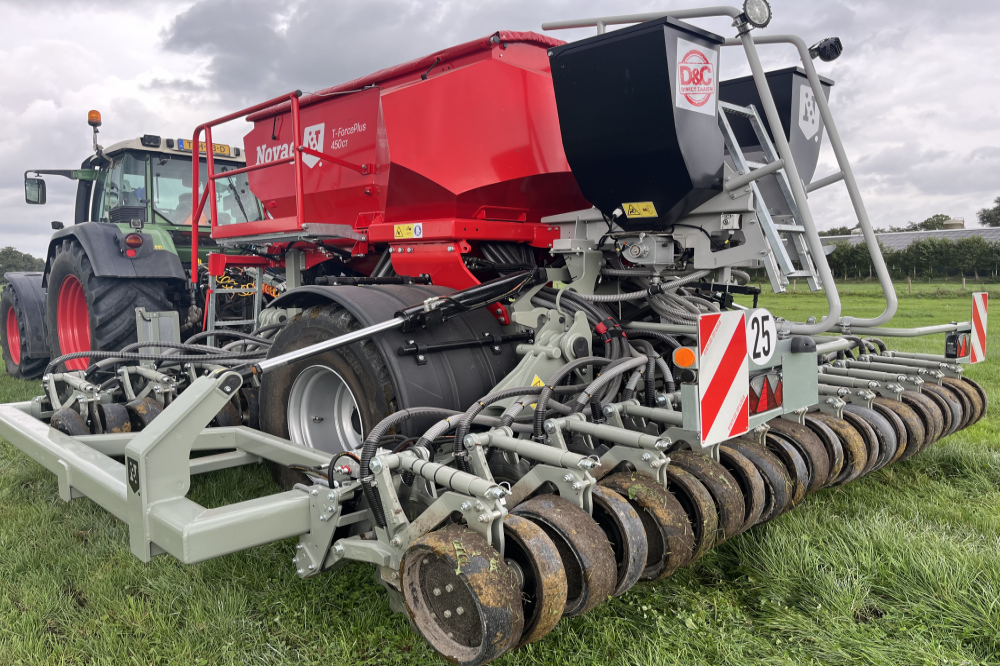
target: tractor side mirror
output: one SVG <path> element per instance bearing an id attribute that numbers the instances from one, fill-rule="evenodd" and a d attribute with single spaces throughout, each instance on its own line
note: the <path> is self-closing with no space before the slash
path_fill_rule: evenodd
<path id="1" fill-rule="evenodd" d="M 34 205 L 41 205 L 46 203 L 46 185 L 44 179 L 37 177 L 25 177 L 25 199 L 26 203 Z"/>
<path id="2" fill-rule="evenodd" d="M 51 228 L 54 230 L 62 230 L 65 226 L 63 222 L 59 221 L 52 221 L 51 224 Z"/>

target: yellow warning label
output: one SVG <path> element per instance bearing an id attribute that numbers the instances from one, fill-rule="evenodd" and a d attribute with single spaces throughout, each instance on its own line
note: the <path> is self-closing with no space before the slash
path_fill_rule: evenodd
<path id="1" fill-rule="evenodd" d="M 544 381 L 536 374 L 532 382 L 531 381 L 531 386 L 538 387 L 544 387 L 545 385 Z M 530 408 L 535 409 L 538 403 L 531 403 Z"/>
<path id="2" fill-rule="evenodd" d="M 633 203 L 624 203 L 623 207 L 626 217 L 631 218 L 637 218 L 658 217 L 653 202 L 635 202 Z"/>
<path id="3" fill-rule="evenodd" d="M 418 223 L 416 224 L 406 224 L 394 225 L 394 239 L 405 239 L 422 238 L 422 223 Z"/>

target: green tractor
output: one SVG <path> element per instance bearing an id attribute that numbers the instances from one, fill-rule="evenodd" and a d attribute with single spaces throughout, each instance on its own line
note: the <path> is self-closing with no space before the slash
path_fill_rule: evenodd
<path id="1" fill-rule="evenodd" d="M 91 110 L 87 119 L 94 132 L 94 153 L 76 170 L 31 169 L 25 172 L 25 197 L 27 204 L 40 205 L 46 203 L 46 184 L 43 175 L 61 176 L 78 182 L 73 225 L 54 222 L 43 273 L 5 273 L 7 283 L 0 294 L 0 336 L 7 374 L 24 379 L 39 378 L 51 358 L 84 350 L 116 351 L 137 340 L 136 309 L 178 312 L 182 334 L 190 335 L 203 327 L 204 293 L 192 279 L 192 271 L 204 272 L 191 264 L 192 226 L 192 141 L 148 135 L 118 143 L 104 150 L 97 142 L 100 113 Z M 219 225 L 263 219 L 262 207 L 250 191 L 245 173 L 217 180 Z M 239 149 L 214 143 L 217 171 L 236 170 L 246 165 Z M 199 221 L 199 249 L 206 253 L 214 247 L 206 214 Z M 89 359 L 79 358 L 66 362 L 67 370 L 86 369 Z"/>

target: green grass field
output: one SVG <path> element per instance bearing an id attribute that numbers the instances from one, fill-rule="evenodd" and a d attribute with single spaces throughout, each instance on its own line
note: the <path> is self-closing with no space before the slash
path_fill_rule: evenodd
<path id="1" fill-rule="evenodd" d="M 547 639 L 505 657 L 501 664 L 940 664 L 1000 664 L 1000 420 L 994 411 L 980 423 L 941 442 L 917 458 L 874 473 L 846 487 L 819 491 L 790 513 L 730 541 L 664 582 L 639 585 L 581 618 L 563 620 Z M 302 582 L 290 562 L 294 539 L 193 566 L 185 566 L 166 556 L 144 565 L 129 554 L 127 528 L 86 498 L 65 505 L 58 498 L 56 479 L 7 443 L 0 441 L 0 664 L 417 664 L 442 663 L 399 615 L 392 614 L 369 566 L 357 564 Z M 954 282 L 916 285 L 912 297 L 902 283 L 900 313 L 893 325 L 910 326 L 969 318 L 970 301 Z M 275 491 L 263 466 L 195 476 L 191 497 L 208 506 Z M 760 304 L 792 319 L 826 313 L 822 297 L 804 293 L 763 297 Z M 872 315 L 882 311 L 877 286 L 851 282 L 843 288 L 846 315 Z M 1 377 L 0 401 L 23 400 L 36 394 L 40 386 Z M 1000 380 L 995 358 L 968 371 L 995 396 Z M 940 353 L 944 336 L 899 342 L 895 348 Z"/>

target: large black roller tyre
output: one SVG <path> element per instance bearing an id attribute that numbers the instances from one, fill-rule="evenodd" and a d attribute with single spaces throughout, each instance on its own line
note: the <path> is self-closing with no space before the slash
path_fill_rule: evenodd
<path id="1" fill-rule="evenodd" d="M 630 589 L 641 577 L 647 562 L 648 548 L 644 525 L 637 512 L 623 496 L 605 487 L 597 485 L 592 490 L 593 511 L 591 516 L 605 534 L 612 547 L 616 562 L 617 580 L 613 596 L 620 596 Z"/>
<path id="2" fill-rule="evenodd" d="M 901 459 L 905 452 L 909 442 L 908 431 L 904 422 L 899 413 L 887 407 L 883 404 L 873 401 L 872 409 L 889 422 L 895 434 L 896 440 L 896 449 L 895 453 L 889 460 L 887 464 L 892 464 Z"/>
<path id="3" fill-rule="evenodd" d="M 48 362 L 49 358 L 29 358 L 27 345 L 28 337 L 25 318 L 27 316 L 14 288 L 9 285 L 4 287 L 0 296 L 0 323 L 2 323 L 2 352 L 7 374 L 13 378 L 28 380 L 40 378 Z"/>
<path id="4" fill-rule="evenodd" d="M 137 340 L 135 309 L 142 306 L 148 311 L 167 311 L 176 309 L 167 296 L 170 281 L 161 279 L 104 277 L 96 276 L 91 263 L 83 248 L 76 240 L 67 239 L 55 247 L 47 280 L 46 299 L 46 324 L 50 357 L 55 358 L 64 354 L 91 350 L 115 351 Z M 69 360 L 65 364 L 66 370 L 82 370 L 88 368 L 88 357 Z"/>
<path id="5" fill-rule="evenodd" d="M 961 381 L 966 384 L 972 387 L 975 392 L 979 395 L 982 403 L 982 410 L 976 421 L 980 420 L 987 413 L 989 401 L 985 389 L 977 382 L 968 377 L 963 377 Z"/>
<path id="6" fill-rule="evenodd" d="M 789 474 L 792 486 L 792 492 L 790 504 L 787 508 L 792 508 L 798 505 L 804 498 L 811 481 L 809 468 L 804 457 L 800 452 L 786 437 L 775 432 L 768 432 L 765 436 L 765 447 L 770 451 L 782 462 Z"/>
<path id="7" fill-rule="evenodd" d="M 925 435 L 922 446 L 916 453 L 922 452 L 941 437 L 944 432 L 945 423 L 943 414 L 937 403 L 926 396 L 915 391 L 903 391 L 900 395 L 901 401 L 915 411 L 923 422 Z"/>
<path id="8" fill-rule="evenodd" d="M 844 453 L 844 463 L 840 475 L 827 485 L 840 485 L 852 481 L 861 476 L 868 462 L 868 451 L 866 443 L 861 434 L 851 424 L 844 420 L 822 412 L 813 412 L 807 418 L 807 423 L 810 423 L 810 419 L 824 425 L 835 433 L 840 440 L 841 446 Z"/>
<path id="9" fill-rule="evenodd" d="M 567 596 L 567 580 L 560 555 L 556 546 L 541 527 L 529 520 L 509 513 L 504 520 L 505 547 L 504 552 L 504 561 L 517 575 L 520 585 L 524 615 L 524 625 L 518 647 L 539 640 L 552 631 L 563 615 Z"/>
<path id="10" fill-rule="evenodd" d="M 695 547 L 691 561 L 696 561 L 715 545 L 718 531 L 718 513 L 714 499 L 706 487 L 692 474 L 679 467 L 667 466 L 667 489 L 680 503 L 689 517 L 695 536 Z"/>
<path id="11" fill-rule="evenodd" d="M 912 407 L 899 400 L 877 397 L 873 402 L 873 406 L 883 414 L 890 413 L 895 414 L 905 428 L 905 445 L 901 451 L 897 450 L 897 457 L 893 462 L 910 458 L 921 450 L 927 437 L 924 421 Z"/>
<path id="12" fill-rule="evenodd" d="M 982 417 L 984 409 L 984 404 L 981 396 L 977 390 L 969 383 L 962 380 L 949 377 L 944 377 L 943 382 L 944 386 L 950 389 L 957 395 L 964 396 L 966 402 L 968 406 L 968 414 L 964 424 L 963 428 L 967 427 L 975 423 Z"/>
<path id="13" fill-rule="evenodd" d="M 503 334 L 497 321 L 485 310 L 475 310 L 435 326 L 406 333 L 393 330 L 300 360 L 263 374 L 259 396 L 260 428 L 266 432 L 335 455 L 358 455 L 365 436 L 383 418 L 396 410 L 411 407 L 429 407 L 463 411 L 474 401 L 487 394 L 516 363 L 513 345 L 503 344 L 498 355 L 489 347 L 469 347 L 426 353 L 420 365 L 416 356 L 398 356 L 397 349 L 412 340 L 418 345 L 482 338 L 487 333 L 497 339 Z M 278 334 L 268 352 L 269 358 L 334 338 L 391 318 L 395 312 L 432 296 L 446 295 L 448 290 L 437 287 L 412 286 L 344 287 L 306 287 L 288 293 L 274 306 L 303 307 Z M 273 478 L 286 489 L 297 483 L 311 483 L 306 475 L 269 461 Z M 417 437 L 441 417 L 429 416 L 402 422 L 393 433 Z M 316 305 L 317 294 L 324 295 Z"/>

